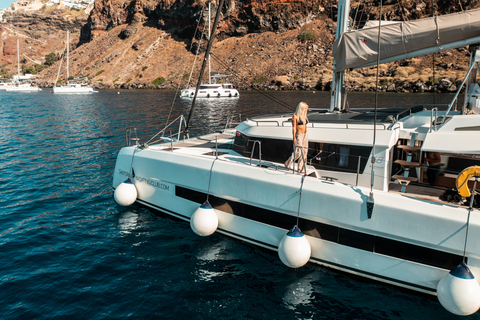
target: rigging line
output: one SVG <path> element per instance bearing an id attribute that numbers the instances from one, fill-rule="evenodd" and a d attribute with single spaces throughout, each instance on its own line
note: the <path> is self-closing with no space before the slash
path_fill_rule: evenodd
<path id="1" fill-rule="evenodd" d="M 194 63 L 193 63 L 189 78 L 187 83 L 187 87 L 189 86 L 190 82 L 193 72 L 194 67 L 199 53 L 200 48 L 200 44 L 203 38 L 205 30 L 203 27 L 202 32 L 199 42 L 198 40 L 198 44 L 195 56 Z M 193 41 L 196 37 L 197 32 L 199 27 L 201 18 L 203 17 L 205 8 L 205 4 L 204 4 L 201 11 L 197 24 L 194 34 L 194 35 L 192 39 L 192 43 L 190 45 L 190 53 L 193 46 Z"/>
<path id="2" fill-rule="evenodd" d="M 166 129 L 170 120 L 169 120 L 171 116 L 176 100 L 181 83 L 179 83 L 177 87 L 169 113 L 165 122 L 165 129 Z M 195 39 L 198 29 L 200 23 L 200 19 L 199 17 L 197 24 L 193 37 L 189 52 L 191 52 L 191 50 L 193 46 L 193 39 Z M 189 79 L 187 83 L 187 88 L 189 84 L 193 72 L 193 68 L 195 64 L 196 59 L 198 55 L 198 51 L 200 46 L 198 46 L 191 72 L 190 73 Z M 201 17 L 203 17 L 203 15 L 205 8 L 205 4 L 204 4 L 201 11 L 200 16 Z M 184 74 L 186 69 L 186 64 L 185 64 L 183 69 L 182 74 Z M 202 30 L 202 34 L 200 39 L 202 39 L 203 38 L 204 30 Z"/>
<path id="3" fill-rule="evenodd" d="M 398 4 L 400 8 L 400 10 L 402 17 L 403 21 L 407 21 L 409 20 L 405 19 L 404 13 L 404 9 L 406 12 L 406 10 L 402 3 L 403 1 L 404 0 L 400 0 Z"/>
<path id="4" fill-rule="evenodd" d="M 360 1 L 356 8 L 355 16 L 354 16 L 352 28 L 355 29 L 355 24 L 357 20 L 357 17 L 359 9 L 360 6 L 362 1 Z"/>
<path id="5" fill-rule="evenodd" d="M 280 99 L 265 91 L 254 88 L 251 89 L 265 96 L 276 103 L 290 111 L 295 109 L 296 107 L 297 106 L 293 106 L 286 103 Z M 219 57 L 212 53 L 211 55 L 216 61 L 217 62 L 229 70 L 229 67 L 227 67 L 226 63 L 220 60 Z M 239 77 L 237 76 L 232 72 L 232 76 L 238 79 L 239 81 Z"/>
<path id="6" fill-rule="evenodd" d="M 225 0 L 219 0 L 219 2 L 214 22 L 211 33 L 212 36 L 210 37 L 207 48 L 202 65 L 197 83 L 195 93 L 192 102 L 191 108 L 189 113 L 184 131 L 185 135 L 188 135 L 188 131 L 190 122 L 193 112 L 195 105 L 195 103 L 199 89 L 205 69 L 207 62 L 215 36 L 216 31 L 221 12 Z"/>
<path id="7" fill-rule="evenodd" d="M 297 212 L 297 220 L 296 224 L 298 227 L 299 223 L 299 218 L 301 202 L 301 197 L 302 197 L 304 181 L 306 176 L 306 167 L 303 169 L 305 170 L 305 174 L 302 175 L 301 180 L 301 186 L 299 192 L 299 200 Z M 306 166 L 305 162 L 304 165 L 305 166 Z"/>
<path id="8" fill-rule="evenodd" d="M 61 69 L 61 67 L 62 65 L 65 52 L 65 50 L 62 54 L 60 61 L 60 65 L 58 70 L 57 77 L 55 81 L 55 85 L 54 83 L 55 87 L 58 81 Z M 65 49 L 66 50 L 67 43 L 66 42 Z M 68 82 L 68 79 L 67 80 Z"/>
<path id="9" fill-rule="evenodd" d="M 376 129 L 378 101 L 378 89 L 379 75 L 380 53 L 381 31 L 382 9 L 383 2 L 384 1 L 380 0 L 379 15 L 378 38 L 377 51 L 378 49 L 377 58 L 376 83 L 375 98 L 374 120 L 373 137 L 372 157 L 371 162 L 372 167 L 371 170 L 371 178 L 370 193 L 372 193 L 374 181 L 374 165 L 376 161 L 375 156 L 376 134 Z"/>
<path id="10" fill-rule="evenodd" d="M 435 106 L 436 102 L 436 98 L 435 81 L 435 51 L 432 55 L 432 69 L 433 77 L 432 81 L 433 95 L 433 103 Z M 432 17 L 434 17 L 437 31 L 436 45 L 438 46 L 439 44 L 439 31 L 438 22 L 435 15 L 434 4 L 434 0 L 432 0 Z"/>
<path id="11" fill-rule="evenodd" d="M 213 168 L 214 165 L 216 160 L 218 160 L 218 158 L 217 158 L 215 159 L 214 159 L 211 166 L 209 175 L 209 179 L 207 193 L 207 197 L 206 201 L 210 200 L 209 199 L 210 191 L 211 180 Z"/>
<path id="12" fill-rule="evenodd" d="M 469 223 L 471 212 L 473 209 L 473 203 L 476 193 L 476 187 L 478 179 L 478 177 L 475 177 L 475 179 L 471 195 L 470 203 L 469 208 L 467 221 L 466 228 L 466 232 L 464 245 L 463 256 L 463 262 L 465 263 L 466 248 L 467 242 L 468 237 Z"/>

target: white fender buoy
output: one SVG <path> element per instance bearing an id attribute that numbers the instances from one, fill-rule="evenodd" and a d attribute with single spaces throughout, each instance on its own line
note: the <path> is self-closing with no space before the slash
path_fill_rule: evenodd
<path id="1" fill-rule="evenodd" d="M 132 204 L 136 201 L 137 197 L 137 191 L 135 186 L 129 177 L 128 179 L 118 185 L 114 192 L 114 198 L 116 202 L 120 205 L 124 206 L 128 206 Z"/>
<path id="2" fill-rule="evenodd" d="M 218 226 L 218 217 L 210 203 L 207 200 L 192 214 L 190 222 L 191 229 L 198 235 L 203 236 L 208 236 L 214 233 Z"/>
<path id="3" fill-rule="evenodd" d="M 465 316 L 475 313 L 480 307 L 480 287 L 477 281 L 465 263 L 462 262 L 441 279 L 437 287 L 437 296 L 440 303 L 445 309 L 454 314 Z"/>
<path id="4" fill-rule="evenodd" d="M 287 266 L 291 268 L 298 268 L 304 265 L 309 261 L 311 254 L 311 248 L 309 243 L 307 239 L 300 229 L 295 225 L 282 239 L 279 245 L 278 250 L 278 254 L 282 262 Z"/>

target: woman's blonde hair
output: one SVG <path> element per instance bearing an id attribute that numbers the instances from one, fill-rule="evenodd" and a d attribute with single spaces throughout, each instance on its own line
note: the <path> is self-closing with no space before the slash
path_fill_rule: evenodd
<path id="1" fill-rule="evenodd" d="M 295 113 L 294 114 L 298 117 L 296 118 L 300 119 L 305 125 L 307 121 L 308 120 L 305 112 L 308 107 L 308 105 L 304 102 L 300 102 L 297 106 Z"/>

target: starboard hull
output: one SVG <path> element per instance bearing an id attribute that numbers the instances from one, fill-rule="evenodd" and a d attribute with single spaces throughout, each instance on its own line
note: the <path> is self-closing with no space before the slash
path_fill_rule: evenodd
<path id="1" fill-rule="evenodd" d="M 283 235 L 297 223 L 307 238 L 312 250 L 310 262 L 425 293 L 435 294 L 437 284 L 450 270 L 462 261 L 463 246 L 465 241 L 465 227 L 468 211 L 464 208 L 451 205 L 442 205 L 387 192 L 375 191 L 374 219 L 367 219 L 366 205 L 369 189 L 311 177 L 306 177 L 273 167 L 249 165 L 245 158 L 228 150 L 221 150 L 230 153 L 217 159 L 205 154 L 212 149 L 198 150 L 193 153 L 172 152 L 167 150 L 170 145 L 162 145 L 142 150 L 131 147 L 123 148 L 118 155 L 113 184 L 114 189 L 128 177 L 132 165 L 134 176 L 133 182 L 138 192 L 137 202 L 189 222 L 193 213 L 208 196 L 219 219 L 218 232 L 276 252 Z M 473 273 L 480 274 L 480 263 L 476 246 L 472 243 L 467 248 L 468 264 Z M 475 217 L 470 221 L 469 238 L 477 239 L 480 231 L 480 220 Z"/>

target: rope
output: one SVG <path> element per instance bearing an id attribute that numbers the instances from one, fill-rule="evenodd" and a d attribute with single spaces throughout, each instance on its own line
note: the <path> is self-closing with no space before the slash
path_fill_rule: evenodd
<path id="1" fill-rule="evenodd" d="M 376 134 L 376 122 L 377 118 L 378 98 L 378 89 L 379 75 L 380 53 L 381 31 L 381 26 L 382 8 L 383 4 L 380 0 L 379 16 L 378 39 L 378 46 L 377 51 L 378 49 L 377 59 L 376 82 L 375 98 L 374 121 L 374 127 L 372 155 L 371 166 L 372 164 L 371 175 L 371 180 L 370 193 L 372 194 L 373 190 L 374 178 L 374 165 L 376 160 L 375 157 Z"/>
<path id="2" fill-rule="evenodd" d="M 54 85 L 55 87 L 58 81 L 61 69 L 61 68 L 63 61 L 65 50 L 60 60 L 60 65 L 58 71 L 56 80 Z M 65 49 L 66 51 L 66 48 L 67 44 L 66 44 Z M 68 82 L 68 79 L 67 80 Z"/>
<path id="3" fill-rule="evenodd" d="M 468 236 L 469 227 L 469 223 L 471 212 L 473 209 L 473 203 L 476 192 L 476 186 L 478 179 L 478 177 L 475 178 L 475 179 L 473 188 L 471 196 L 468 214 L 466 228 L 466 232 L 464 245 L 463 256 L 463 262 L 466 263 L 465 258 L 466 252 L 466 248 Z"/>
<path id="4" fill-rule="evenodd" d="M 209 175 L 209 180 L 207 192 L 207 197 L 206 201 L 210 200 L 209 199 L 210 191 L 211 178 L 214 164 L 215 164 L 215 161 L 219 158 L 217 158 L 213 160 Z"/>
<path id="5" fill-rule="evenodd" d="M 286 108 L 289 111 L 294 111 L 296 108 L 296 106 L 293 106 L 286 103 L 280 99 L 265 91 L 254 88 L 251 89 L 261 94 L 278 104 L 282 107 Z M 229 67 L 225 62 L 221 61 L 219 57 L 212 53 L 211 52 L 211 56 L 215 59 L 214 60 L 223 66 L 228 71 L 230 70 L 231 66 Z M 235 77 L 239 80 L 237 76 L 232 72 L 232 76 Z"/>

